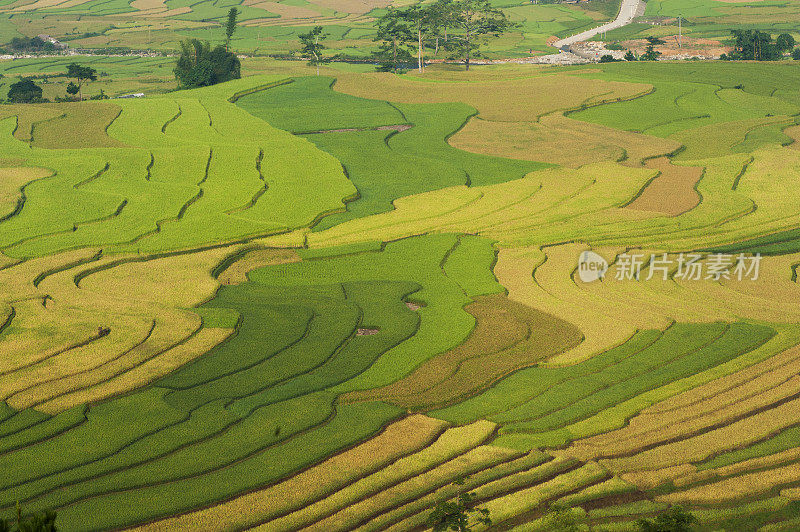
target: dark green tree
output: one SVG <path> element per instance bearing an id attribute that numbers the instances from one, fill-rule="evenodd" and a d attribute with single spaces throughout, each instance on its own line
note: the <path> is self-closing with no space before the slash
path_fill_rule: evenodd
<path id="1" fill-rule="evenodd" d="M 443 40 L 446 44 L 448 40 L 448 28 L 452 27 L 454 23 L 455 12 L 453 0 L 438 0 L 433 4 L 429 5 L 428 9 L 429 19 L 429 30 L 433 40 L 434 57 L 438 55 L 440 47 L 440 41 Z"/>
<path id="2" fill-rule="evenodd" d="M 424 36 L 430 28 L 432 20 L 432 11 L 427 7 L 423 7 L 419 4 L 415 4 L 402 11 L 402 16 L 408 23 L 413 32 L 416 39 L 417 49 L 417 55 L 418 71 L 422 72 L 424 68 L 424 47 L 423 42 Z"/>
<path id="3" fill-rule="evenodd" d="M 784 33 L 779 35 L 776 40 L 776 46 L 779 53 L 783 54 L 788 52 L 794 49 L 796 42 L 793 36 L 789 34 Z"/>
<path id="4" fill-rule="evenodd" d="M 437 504 L 429 516 L 426 524 L 432 528 L 433 532 L 442 532 L 450 530 L 458 532 L 469 532 L 477 523 L 489 526 L 493 523 L 489 516 L 489 510 L 484 508 L 475 508 L 476 493 L 462 493 L 454 501 L 443 501 Z M 454 482 L 455 485 L 464 485 L 465 479 Z"/>
<path id="5" fill-rule="evenodd" d="M 644 53 L 641 55 L 640 60 L 649 61 L 655 61 L 662 55 L 660 51 L 655 50 L 655 46 L 662 44 L 665 44 L 666 41 L 656 37 L 647 37 L 648 45 Z"/>
<path id="6" fill-rule="evenodd" d="M 237 18 L 239 13 L 236 7 L 231 7 L 229 11 L 227 16 L 227 20 L 225 26 L 225 36 L 226 34 L 225 47 L 226 51 L 229 51 L 231 39 L 236 29 L 237 25 Z"/>
<path id="7" fill-rule="evenodd" d="M 316 66 L 316 72 L 319 76 L 319 65 L 328 61 L 323 57 L 323 51 L 325 47 L 320 41 L 326 39 L 328 34 L 323 33 L 323 26 L 315 26 L 312 30 L 307 33 L 298 35 L 302 45 L 300 53 L 303 58 L 307 59 L 310 66 Z"/>
<path id="8" fill-rule="evenodd" d="M 641 519 L 637 523 L 641 532 L 690 532 L 697 521 L 695 517 L 680 506 L 672 506 L 666 511 L 656 517 L 653 521 L 645 519 Z"/>
<path id="9" fill-rule="evenodd" d="M 33 103 L 42 101 L 43 89 L 37 85 L 30 79 L 24 79 L 10 85 L 7 97 L 10 103 Z"/>
<path id="10" fill-rule="evenodd" d="M 181 53 L 176 63 L 174 72 L 181 88 L 192 88 L 212 85 L 241 77 L 241 67 L 239 59 L 233 53 L 226 51 L 224 47 L 220 45 L 211 50 L 209 42 L 202 42 L 196 39 L 191 39 L 181 42 Z"/>
<path id="11" fill-rule="evenodd" d="M 633 52 L 630 50 L 628 50 L 625 55 L 624 58 L 626 61 L 636 61 L 637 59 Z"/>
<path id="12" fill-rule="evenodd" d="M 793 60 L 800 60 L 800 48 L 795 48 L 797 49 L 792 50 L 791 56 Z"/>
<path id="13" fill-rule="evenodd" d="M 471 57 L 490 36 L 498 37 L 514 26 L 500 9 L 493 7 L 489 0 L 454 0 L 453 5 L 453 26 L 456 32 L 450 34 L 447 44 L 447 48 L 454 53 L 456 57 L 463 59 L 466 70 L 469 70 Z"/>
<path id="14" fill-rule="evenodd" d="M 413 42 L 413 35 L 401 11 L 390 7 L 385 15 L 379 18 L 376 23 L 377 33 L 375 40 L 379 42 L 379 50 L 372 55 L 378 63 L 378 71 L 391 72 L 397 73 L 400 66 L 412 60 L 408 43 Z"/>
<path id="15" fill-rule="evenodd" d="M 66 91 L 69 96 L 74 98 L 78 93 L 79 91 L 79 87 L 74 82 L 70 82 L 66 87 Z"/>
<path id="16" fill-rule="evenodd" d="M 50 510 L 45 510 L 41 512 L 28 515 L 23 515 L 20 505 L 17 503 L 16 510 L 17 516 L 15 521 L 0 519 L 0 532 L 57 532 L 58 530 L 55 525 L 56 517 L 56 513 Z"/>
<path id="17" fill-rule="evenodd" d="M 90 67 L 82 66 L 76 63 L 68 64 L 66 76 L 73 79 L 77 80 L 79 100 L 82 100 L 82 86 L 85 81 L 95 81 L 97 78 L 96 70 Z"/>

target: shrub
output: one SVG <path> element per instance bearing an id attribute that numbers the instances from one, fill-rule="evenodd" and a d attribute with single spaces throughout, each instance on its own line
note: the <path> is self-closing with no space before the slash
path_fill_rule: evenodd
<path id="1" fill-rule="evenodd" d="M 492 522 L 489 516 L 489 510 L 484 508 L 474 508 L 476 493 L 462 493 L 453 501 L 442 501 L 436 506 L 429 516 L 427 522 L 434 532 L 443 532 L 449 530 L 464 532 L 472 530 L 475 524 L 490 526 Z M 476 523 L 471 525 L 470 521 L 473 514 L 476 514 Z M 464 485 L 465 479 L 454 482 L 455 485 Z"/>
<path id="2" fill-rule="evenodd" d="M 792 50 L 791 55 L 792 59 L 796 60 L 800 60 L 800 48 L 795 48 L 797 49 Z"/>
<path id="3" fill-rule="evenodd" d="M 642 519 L 637 522 L 641 532 L 688 532 L 692 530 L 693 524 L 697 523 L 697 518 L 683 509 L 681 506 L 674 506 L 656 517 L 654 521 Z"/>
<path id="4" fill-rule="evenodd" d="M 599 62 L 602 63 L 606 63 L 618 61 L 610 54 L 605 54 L 600 58 Z"/>

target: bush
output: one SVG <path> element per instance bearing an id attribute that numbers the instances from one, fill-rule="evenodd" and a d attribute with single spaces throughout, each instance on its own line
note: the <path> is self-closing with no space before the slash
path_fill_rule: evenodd
<path id="1" fill-rule="evenodd" d="M 642 519 L 637 522 L 641 532 L 690 532 L 698 519 L 679 506 L 674 506 L 656 517 L 654 521 Z"/>
<path id="2" fill-rule="evenodd" d="M 792 49 L 791 55 L 792 59 L 796 60 L 800 60 L 800 48 L 798 48 L 793 50 Z"/>
<path id="3" fill-rule="evenodd" d="M 43 101 L 43 89 L 37 85 L 30 79 L 23 79 L 11 85 L 8 92 L 8 101 L 11 103 L 33 103 Z"/>
<path id="4" fill-rule="evenodd" d="M 617 61 L 613 56 L 609 54 L 605 54 L 600 58 L 599 62 L 602 63 L 616 62 Z"/>

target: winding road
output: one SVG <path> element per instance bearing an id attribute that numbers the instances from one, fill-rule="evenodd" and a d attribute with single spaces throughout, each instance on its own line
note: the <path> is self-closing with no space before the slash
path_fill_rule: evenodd
<path id="1" fill-rule="evenodd" d="M 644 5 L 644 0 L 622 0 L 619 12 L 615 20 L 600 26 L 566 38 L 557 41 L 553 43 L 554 47 L 561 48 L 569 46 L 575 43 L 588 40 L 600 33 L 626 26 L 632 22 L 635 16 L 643 11 Z"/>

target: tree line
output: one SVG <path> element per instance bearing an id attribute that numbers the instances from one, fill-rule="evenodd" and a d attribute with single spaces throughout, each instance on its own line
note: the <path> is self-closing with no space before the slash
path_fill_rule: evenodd
<path id="1" fill-rule="evenodd" d="M 97 71 L 93 68 L 75 63 L 68 64 L 67 71 L 62 75 L 71 80 L 66 88 L 66 98 L 56 98 L 56 101 L 73 101 L 77 100 L 82 101 L 83 97 L 82 91 L 84 83 L 97 80 Z M 45 103 L 49 101 L 43 97 L 43 91 L 42 87 L 36 84 L 32 78 L 24 78 L 10 85 L 7 97 L 9 103 Z M 90 99 L 105 99 L 107 97 L 101 89 L 100 93 Z"/>
<path id="2" fill-rule="evenodd" d="M 438 0 L 428 5 L 416 4 L 406 8 L 389 7 L 384 15 L 375 21 L 376 35 L 374 41 L 378 43 L 378 49 L 371 55 L 379 71 L 398 72 L 406 66 L 415 63 L 419 72 L 424 71 L 426 51 L 430 51 L 437 58 L 442 51 L 448 54 L 448 58 L 461 60 L 468 71 L 472 59 L 480 56 L 479 49 L 492 37 L 498 37 L 515 26 L 500 9 L 494 8 L 488 0 Z M 300 55 L 316 66 L 329 60 L 323 57 L 324 45 L 320 42 L 327 37 L 322 26 L 316 26 L 308 33 L 300 35 L 301 47 Z"/>
<path id="3" fill-rule="evenodd" d="M 758 30 L 738 30 L 730 30 L 734 38 L 734 50 L 728 54 L 723 54 L 720 59 L 735 60 L 772 61 L 781 59 L 786 53 L 791 52 L 793 59 L 800 60 L 800 50 L 795 49 L 796 42 L 792 35 L 784 33 L 779 35 L 774 41 L 772 35 Z"/>

